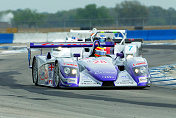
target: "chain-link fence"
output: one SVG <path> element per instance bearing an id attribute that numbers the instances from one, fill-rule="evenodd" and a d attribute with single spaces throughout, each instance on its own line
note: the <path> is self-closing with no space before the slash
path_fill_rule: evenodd
<path id="1" fill-rule="evenodd" d="M 114 27 L 131 26 L 155 26 L 176 25 L 176 17 L 154 17 L 146 18 L 140 17 L 138 18 L 117 18 L 109 19 L 105 18 L 101 19 L 78 19 L 70 20 L 66 19 L 58 20 L 38 21 L 33 21 L 29 22 L 21 21 L 12 22 L 12 27 L 29 28 L 59 28 L 76 27 Z"/>
<path id="2" fill-rule="evenodd" d="M 137 18 L 116 18 L 110 19 L 106 18 L 100 19 L 71 19 L 73 20 L 66 19 L 52 20 L 34 21 L 26 22 L 28 21 L 14 21 L 7 25 L 5 23 L 3 25 L 1 22 L 1 26 L 4 28 L 8 28 L 11 27 L 19 29 L 35 29 L 35 31 L 39 31 L 38 30 L 47 28 L 52 29 L 57 28 L 64 29 L 64 30 L 61 31 L 66 31 L 65 29 L 76 28 L 86 29 L 90 29 L 94 27 L 99 28 L 112 28 L 117 29 L 120 27 L 125 27 L 124 29 L 128 29 L 126 27 L 135 27 L 132 29 L 142 29 L 145 27 L 151 26 L 154 27 L 154 26 L 165 27 L 167 26 L 167 29 L 175 29 L 176 27 L 176 17 L 152 17 L 146 18 L 141 17 Z M 0 27 L 1 30 L 2 28 L 2 27 Z M 6 27 L 4 26 L 6 25 Z"/>

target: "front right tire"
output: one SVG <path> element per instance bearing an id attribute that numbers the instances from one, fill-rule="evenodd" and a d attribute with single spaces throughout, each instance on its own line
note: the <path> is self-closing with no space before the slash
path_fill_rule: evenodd
<path id="1" fill-rule="evenodd" d="M 54 81 L 54 85 L 56 88 L 60 88 L 60 85 L 59 87 L 60 83 L 60 79 L 59 72 L 60 74 L 59 66 L 58 62 L 55 62 L 54 71 L 54 78 L 53 76 Z"/>

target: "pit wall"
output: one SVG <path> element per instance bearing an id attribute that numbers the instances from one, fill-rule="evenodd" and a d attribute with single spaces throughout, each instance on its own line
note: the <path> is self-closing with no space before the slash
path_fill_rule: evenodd
<path id="1" fill-rule="evenodd" d="M 67 32 L 54 32 L 52 33 L 23 33 L 5 34 L 0 34 L 0 43 L 19 43 L 36 42 L 51 42 L 55 40 L 62 40 L 66 38 L 67 34 Z M 176 40 L 176 30 L 127 30 L 127 38 L 141 38 L 145 40 L 143 41 L 149 41 L 166 40 Z"/>

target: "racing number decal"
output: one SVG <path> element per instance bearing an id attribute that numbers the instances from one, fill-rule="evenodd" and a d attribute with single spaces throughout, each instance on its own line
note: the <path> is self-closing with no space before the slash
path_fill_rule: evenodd
<path id="1" fill-rule="evenodd" d="M 130 50 L 134 47 L 133 46 L 129 46 L 129 51 L 132 51 Z"/>
<path id="2" fill-rule="evenodd" d="M 92 62 L 95 64 L 106 64 L 108 62 L 104 60 L 96 60 Z"/>

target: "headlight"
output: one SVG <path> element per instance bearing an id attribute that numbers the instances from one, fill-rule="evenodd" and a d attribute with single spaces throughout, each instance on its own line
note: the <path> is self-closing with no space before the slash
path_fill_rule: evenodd
<path id="1" fill-rule="evenodd" d="M 136 74 L 139 73 L 139 69 L 135 68 L 137 69 L 134 69 L 134 70 Z"/>
<path id="2" fill-rule="evenodd" d="M 64 69 L 64 73 L 67 74 L 71 73 L 70 72 L 70 68 L 66 67 Z"/>
<path id="3" fill-rule="evenodd" d="M 65 67 L 61 67 L 61 73 L 64 78 L 76 78 L 78 76 L 79 72 L 78 68 L 76 68 L 64 66 Z"/>
<path id="4" fill-rule="evenodd" d="M 139 67 L 134 67 L 133 70 L 135 74 L 139 75 L 143 74 L 141 75 L 146 74 L 147 74 L 147 67 L 143 66 Z"/>
<path id="5" fill-rule="evenodd" d="M 133 55 L 127 55 L 126 58 L 128 59 L 133 58 Z"/>
<path id="6" fill-rule="evenodd" d="M 72 69 L 72 74 L 77 74 L 77 70 L 76 69 Z"/>

